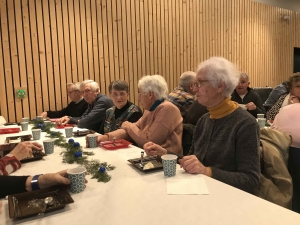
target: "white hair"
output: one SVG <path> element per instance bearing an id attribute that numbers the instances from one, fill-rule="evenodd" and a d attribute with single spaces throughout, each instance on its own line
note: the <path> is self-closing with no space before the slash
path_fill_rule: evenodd
<path id="1" fill-rule="evenodd" d="M 72 82 L 74 83 L 69 83 L 68 82 L 67 87 L 72 87 L 73 88 L 73 92 L 74 91 L 80 90 L 80 87 L 81 83 L 79 82 Z"/>
<path id="2" fill-rule="evenodd" d="M 197 74 L 201 73 L 202 75 L 203 73 L 205 77 L 215 89 L 216 88 L 221 84 L 225 84 L 225 88 L 223 92 L 222 91 L 222 96 L 226 97 L 230 97 L 233 91 L 236 87 L 238 83 L 239 79 L 239 73 L 235 65 L 227 60 L 227 59 L 220 57 L 212 57 L 207 60 L 199 64 L 197 70 Z"/>
<path id="3" fill-rule="evenodd" d="M 90 84 L 91 89 L 94 91 L 95 91 L 99 90 L 99 86 L 98 83 L 94 82 L 96 81 L 90 80 L 84 80 L 82 83 L 81 81 L 80 88 L 83 88 L 86 84 Z"/>
<path id="4" fill-rule="evenodd" d="M 143 92 L 147 93 L 150 91 L 154 92 L 155 100 L 159 100 L 163 98 L 167 98 L 169 92 L 168 90 L 168 86 L 165 79 L 160 75 L 146 75 L 139 80 L 138 84 L 138 88 Z"/>
<path id="5" fill-rule="evenodd" d="M 247 80 L 249 83 L 250 79 L 250 78 L 248 74 L 243 72 L 242 71 L 239 75 L 239 79 L 243 78 Z"/>

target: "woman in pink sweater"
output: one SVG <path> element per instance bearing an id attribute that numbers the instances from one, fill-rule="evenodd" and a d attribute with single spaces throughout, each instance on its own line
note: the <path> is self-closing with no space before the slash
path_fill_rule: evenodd
<path id="1" fill-rule="evenodd" d="M 142 117 L 137 122 L 133 123 L 127 121 L 123 122 L 121 128 L 117 130 L 98 137 L 98 143 L 104 141 L 111 140 L 115 137 L 117 139 L 124 139 L 135 142 L 137 146 L 142 148 L 144 144 L 150 141 L 155 143 L 177 154 L 182 154 L 182 147 L 181 143 L 182 133 L 182 117 L 178 108 L 174 104 L 164 99 L 166 99 L 169 92 L 167 84 L 164 78 L 159 75 L 148 75 L 141 78 L 138 83 L 138 97 L 145 111 Z"/>

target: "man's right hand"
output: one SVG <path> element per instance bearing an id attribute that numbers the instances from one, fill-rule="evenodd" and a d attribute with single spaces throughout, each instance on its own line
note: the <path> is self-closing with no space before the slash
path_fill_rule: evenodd
<path id="1" fill-rule="evenodd" d="M 61 118 L 57 120 L 56 119 L 56 124 L 59 125 L 63 125 L 68 124 L 68 123 L 70 120 L 71 119 L 67 116 L 65 116 Z"/>

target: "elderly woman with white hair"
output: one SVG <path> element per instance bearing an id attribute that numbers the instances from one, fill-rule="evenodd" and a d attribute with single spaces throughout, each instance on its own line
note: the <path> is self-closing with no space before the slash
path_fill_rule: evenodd
<path id="1" fill-rule="evenodd" d="M 207 107 L 209 112 L 201 117 L 198 121 L 195 129 L 191 148 L 188 155 L 179 160 L 181 167 L 191 174 L 203 174 L 248 192 L 253 192 L 253 188 L 259 184 L 260 169 L 259 148 L 259 127 L 254 117 L 239 107 L 237 103 L 230 100 L 230 96 L 238 82 L 238 74 L 235 66 L 224 58 L 214 57 L 205 61 L 198 66 L 196 80 L 194 84 L 194 88 L 199 103 Z M 168 150 L 150 142 L 145 144 L 144 147 L 148 155 L 160 155 L 168 153 Z"/>
<path id="2" fill-rule="evenodd" d="M 121 128 L 115 131 L 107 133 L 104 135 L 98 136 L 98 142 L 110 140 L 114 138 L 119 139 L 124 139 L 135 142 L 141 148 L 145 143 L 150 141 L 169 149 L 176 154 L 182 154 L 182 147 L 181 143 L 182 133 L 182 118 L 179 109 L 173 104 L 166 100 L 168 93 L 168 87 L 164 78 L 159 75 L 148 75 L 141 78 L 138 83 L 138 97 L 145 111 L 142 117 L 137 122 L 133 123 L 127 121 L 123 122 Z"/>

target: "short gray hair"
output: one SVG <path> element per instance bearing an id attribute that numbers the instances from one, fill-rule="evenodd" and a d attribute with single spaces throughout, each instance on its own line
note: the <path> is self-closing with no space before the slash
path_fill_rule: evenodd
<path id="1" fill-rule="evenodd" d="M 249 82 L 250 80 L 250 78 L 247 73 L 241 72 L 239 76 L 239 79 L 244 78 Z"/>
<path id="2" fill-rule="evenodd" d="M 183 73 L 180 77 L 179 85 L 184 88 L 186 89 L 188 88 L 190 83 L 194 81 L 195 81 L 196 75 L 196 73 L 192 71 L 187 71 Z"/>
<path id="3" fill-rule="evenodd" d="M 99 90 L 99 86 L 98 83 L 94 82 L 96 81 L 90 80 L 85 80 L 80 84 L 80 88 L 83 88 L 86 84 L 90 84 L 91 89 L 94 91 Z"/>
<path id="4" fill-rule="evenodd" d="M 152 91 L 153 91 L 155 98 L 155 100 L 159 100 L 163 98 L 167 98 L 169 92 L 168 90 L 168 86 L 165 79 L 160 75 L 146 75 L 139 80 L 138 84 L 138 88 L 143 92 L 149 93 L 147 92 Z"/>
<path id="5" fill-rule="evenodd" d="M 212 57 L 207 60 L 199 64 L 197 70 L 197 74 L 202 73 L 203 73 L 206 79 L 209 80 L 210 84 L 215 88 L 217 88 L 222 82 L 225 86 L 225 88 L 222 94 L 225 97 L 230 97 L 233 91 L 236 87 L 238 83 L 239 80 L 238 75 L 238 71 L 235 65 L 227 60 L 227 59 L 220 57 Z"/>
<path id="6" fill-rule="evenodd" d="M 80 90 L 80 87 L 81 83 L 79 82 L 74 82 L 72 83 L 68 83 L 67 86 L 68 87 L 72 86 L 74 92 L 75 91 Z"/>

